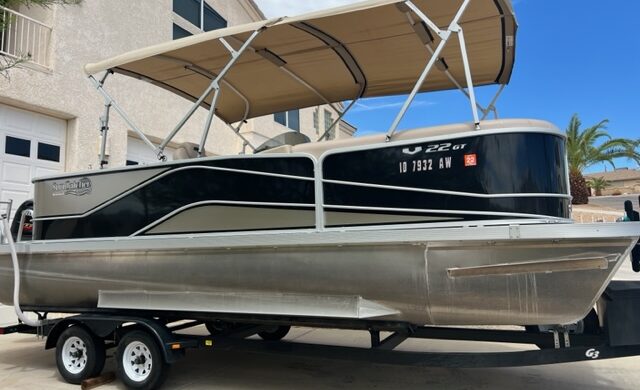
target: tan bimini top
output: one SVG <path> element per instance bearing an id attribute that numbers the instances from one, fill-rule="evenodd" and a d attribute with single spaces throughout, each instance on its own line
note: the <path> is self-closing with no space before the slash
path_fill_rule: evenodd
<path id="1" fill-rule="evenodd" d="M 308 14 L 297 17 L 274 19 L 217 30 L 137 50 L 103 61 L 86 65 L 85 72 L 90 75 L 109 70 L 151 82 L 195 102 L 232 58 L 222 39 L 236 50 L 257 30 L 263 29 L 225 76 L 216 106 L 216 115 L 229 123 L 277 112 L 358 98 L 403 94 L 410 92 L 432 55 L 424 44 L 432 39 L 431 47 L 435 48 L 440 40 L 402 0 L 374 0 Z M 471 0 L 461 19 L 474 85 L 507 84 L 514 64 L 516 20 L 509 0 Z M 464 0 L 413 0 L 413 4 L 442 30 L 446 30 Z M 455 33 L 444 48 L 440 58 L 456 80 L 466 86 L 460 47 Z M 433 69 L 420 91 L 436 91 L 456 88 L 444 72 Z M 202 106 L 209 108 L 212 93 Z"/>

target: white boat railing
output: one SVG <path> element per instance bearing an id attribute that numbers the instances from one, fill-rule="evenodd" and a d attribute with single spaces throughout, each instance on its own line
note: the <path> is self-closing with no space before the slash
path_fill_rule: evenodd
<path id="1" fill-rule="evenodd" d="M 11 218 L 12 207 L 13 201 L 11 200 L 5 201 L 1 201 L 0 199 L 0 222 L 3 217 L 3 215 L 7 215 L 9 219 L 10 218 Z M 5 238 L 3 229 L 0 228 L 0 245 L 5 244 Z"/>
<path id="2" fill-rule="evenodd" d="M 49 57 L 48 52 L 52 31 L 52 27 L 34 19 L 8 8 L 0 6 L 0 23 L 2 23 L 0 30 L 0 55 L 11 57 L 15 59 L 19 59 L 42 66 L 49 69 Z"/>

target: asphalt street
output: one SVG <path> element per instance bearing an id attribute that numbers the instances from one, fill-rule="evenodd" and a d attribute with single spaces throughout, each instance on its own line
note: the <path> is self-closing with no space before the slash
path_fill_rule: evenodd
<path id="1" fill-rule="evenodd" d="M 621 216 L 624 211 L 624 202 L 627 200 L 631 200 L 633 204 L 635 210 L 640 210 L 639 197 L 640 195 L 622 195 L 620 196 L 612 196 L 590 197 L 589 200 L 589 204 L 616 209 L 620 210 Z"/>

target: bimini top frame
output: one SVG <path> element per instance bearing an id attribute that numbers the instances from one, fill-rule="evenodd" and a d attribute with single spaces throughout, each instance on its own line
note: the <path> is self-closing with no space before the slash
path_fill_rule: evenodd
<path id="1" fill-rule="evenodd" d="M 214 31 L 138 50 L 84 67 L 90 79 L 105 98 L 105 114 L 102 121 L 103 146 L 108 132 L 108 115 L 112 107 L 160 158 L 164 159 L 163 151 L 200 106 L 208 110 L 198 152 L 202 154 L 213 118 L 217 116 L 248 144 L 239 131 L 247 119 L 276 112 L 324 104 L 331 105 L 339 117 L 319 139 L 324 139 L 359 98 L 403 94 L 410 94 L 387 132 L 387 142 L 391 138 L 418 92 L 459 89 L 469 98 L 476 129 L 480 127 L 480 120 L 495 111 L 495 101 L 510 78 L 514 61 L 516 22 L 509 0 L 372 0 L 353 5 L 308 14 L 293 18 L 279 18 Z M 109 73 L 120 73 L 160 86 L 194 102 L 192 107 L 158 146 L 154 145 L 132 121 L 103 87 Z M 493 101 L 485 108 L 476 102 L 474 86 L 501 85 Z M 334 103 L 351 100 L 346 110 L 342 110 Z M 460 45 L 449 45 L 450 38 L 455 35 Z M 93 76 L 102 72 L 107 72 L 101 79 Z"/>

